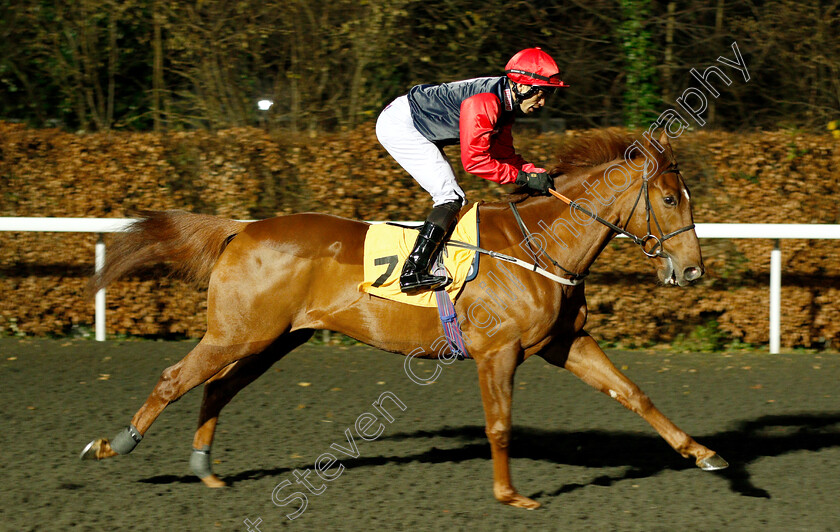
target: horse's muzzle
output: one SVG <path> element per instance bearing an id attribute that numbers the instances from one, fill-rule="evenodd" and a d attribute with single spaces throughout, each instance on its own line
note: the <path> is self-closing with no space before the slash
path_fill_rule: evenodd
<path id="1" fill-rule="evenodd" d="M 658 272 L 661 281 L 667 286 L 687 286 L 702 277 L 705 272 L 703 265 L 692 265 L 683 268 L 674 261 L 670 255 L 664 254 L 660 257 L 664 260 L 664 267 Z"/>

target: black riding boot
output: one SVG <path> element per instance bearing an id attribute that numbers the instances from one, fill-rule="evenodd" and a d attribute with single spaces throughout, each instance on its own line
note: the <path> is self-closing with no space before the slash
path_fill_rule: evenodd
<path id="1" fill-rule="evenodd" d="M 461 202 L 450 202 L 433 208 L 432 212 L 420 230 L 412 251 L 407 258 L 400 276 L 400 287 L 403 292 L 409 292 L 427 289 L 436 289 L 448 281 L 447 277 L 433 275 L 429 273 L 429 267 L 434 261 L 449 230 L 461 207 Z"/>
<path id="2" fill-rule="evenodd" d="M 403 292 L 437 288 L 448 280 L 446 277 L 430 275 L 429 268 L 435 258 L 446 233 L 447 230 L 427 221 L 421 228 L 416 240 L 412 251 L 406 260 L 400 278 L 400 287 Z"/>

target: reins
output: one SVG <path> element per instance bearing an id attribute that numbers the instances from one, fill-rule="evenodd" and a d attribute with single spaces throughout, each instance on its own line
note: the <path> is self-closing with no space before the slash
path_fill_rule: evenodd
<path id="1" fill-rule="evenodd" d="M 666 240 L 684 232 L 694 229 L 696 225 L 692 224 L 667 234 L 663 232 L 651 204 L 649 192 L 649 182 L 654 176 L 648 176 L 648 161 L 646 161 L 643 176 L 643 182 L 636 199 L 625 224 L 624 228 L 618 226 L 589 211 L 578 203 L 553 189 L 549 189 L 550 194 L 617 233 L 626 236 L 639 246 L 644 254 L 649 257 L 667 257 L 664 251 L 663 244 Z M 515 204 L 511 201 L 510 206 L 514 217 L 525 239 L 531 256 L 535 260 L 535 264 L 530 264 L 519 259 L 459 242 L 449 242 L 458 247 L 469 248 L 492 257 L 514 263 L 560 283 L 573 286 L 581 284 L 589 271 L 580 274 L 570 271 L 558 263 L 542 246 L 538 246 L 539 253 L 532 248 L 531 234 L 521 217 Z M 641 238 L 626 229 L 643 194 L 645 199 L 647 234 Z M 573 278 L 569 279 L 552 274 L 541 268 L 537 264 L 541 255 L 546 257 L 554 266 Z M 681 179 L 679 171 L 675 165 L 656 175 L 674 173 Z M 654 235 L 651 229 L 651 214 L 655 225 L 661 237 Z M 655 241 L 651 251 L 646 250 L 645 246 L 650 239 Z"/>
<path id="2" fill-rule="evenodd" d="M 554 190 L 549 188 L 549 193 L 559 199 L 614 231 L 631 239 L 635 244 L 639 245 L 643 253 L 649 257 L 666 257 L 663 248 L 663 243 L 670 238 L 695 228 L 694 223 L 665 235 L 662 230 L 655 213 L 652 209 L 649 193 L 649 180 L 656 176 L 648 176 L 648 163 L 646 160 L 644 171 L 643 182 L 625 225 L 624 229 L 590 212 L 579 204 Z M 641 238 L 627 231 L 626 227 L 629 223 L 641 198 L 644 193 L 646 214 L 647 234 Z M 679 171 L 675 165 L 656 175 L 673 173 L 681 178 Z M 662 236 L 658 237 L 651 232 L 651 214 L 657 229 Z M 644 247 L 649 240 L 656 240 L 650 252 Z"/>
<path id="3" fill-rule="evenodd" d="M 643 253 L 649 257 L 667 257 L 663 250 L 662 244 L 667 240 L 672 237 L 695 228 L 694 223 L 665 235 L 651 206 L 648 183 L 654 176 L 648 176 L 648 164 L 646 160 L 643 177 L 643 181 L 624 229 L 592 213 L 575 201 L 552 189 L 548 189 L 550 194 L 617 233 L 627 237 L 640 246 Z M 456 240 L 448 240 L 445 245 L 468 249 L 511 263 L 529 270 L 561 284 L 572 286 L 576 286 L 582 283 L 589 272 L 579 274 L 566 269 L 548 254 L 546 250 L 539 246 L 539 254 L 532 248 L 529 230 L 522 219 L 515 204 L 511 202 L 510 206 L 515 219 L 527 242 L 529 252 L 536 263 L 532 264 L 511 256 Z M 645 198 L 647 234 L 641 238 L 625 230 L 641 199 L 643 193 Z M 551 273 L 538 265 L 540 255 L 544 255 L 553 265 L 573 278 L 569 279 Z M 673 166 L 656 175 L 674 173 L 682 179 L 677 166 Z M 655 225 L 660 234 L 661 238 L 651 233 L 651 214 Z M 651 240 L 657 241 L 650 252 L 645 249 L 645 244 Z M 416 228 L 389 222 L 389 224 L 412 229 Z"/>

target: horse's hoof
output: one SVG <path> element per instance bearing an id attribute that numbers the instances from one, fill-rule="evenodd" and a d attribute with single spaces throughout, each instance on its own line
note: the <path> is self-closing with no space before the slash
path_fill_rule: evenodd
<path id="1" fill-rule="evenodd" d="M 520 495 L 516 495 L 513 499 L 509 500 L 506 504 L 519 508 L 523 508 L 529 510 L 533 510 L 540 507 L 541 505 L 540 503 L 532 499 Z"/>
<path id="2" fill-rule="evenodd" d="M 97 460 L 98 458 L 97 454 L 100 449 L 104 439 L 99 439 L 93 440 L 86 445 L 82 451 L 80 455 L 80 460 Z"/>
<path id="3" fill-rule="evenodd" d="M 108 439 L 100 438 L 90 442 L 90 443 L 86 445 L 80 455 L 80 459 L 85 460 L 100 460 L 118 455 L 111 447 Z"/>
<path id="4" fill-rule="evenodd" d="M 510 506 L 532 510 L 540 507 L 542 505 L 540 503 L 534 500 L 527 497 L 521 495 L 517 493 L 510 497 L 499 501 L 503 503 Z"/>
<path id="5" fill-rule="evenodd" d="M 212 474 L 208 476 L 201 479 L 202 483 L 206 486 L 210 488 L 222 488 L 228 485 L 216 475 Z"/>
<path id="6" fill-rule="evenodd" d="M 715 454 L 711 456 L 697 461 L 698 467 L 705 471 L 712 471 L 724 469 L 729 466 L 728 462 L 718 455 Z"/>

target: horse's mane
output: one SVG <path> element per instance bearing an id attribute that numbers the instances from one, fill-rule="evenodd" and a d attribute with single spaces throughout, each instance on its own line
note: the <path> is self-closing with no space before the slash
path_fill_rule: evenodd
<path id="1" fill-rule="evenodd" d="M 638 140 L 642 145 L 647 145 L 647 141 L 643 137 L 614 129 L 606 129 L 587 132 L 573 137 L 562 145 L 556 156 L 558 162 L 549 171 L 550 175 L 555 178 L 566 175 L 571 176 L 581 171 L 599 166 L 618 159 L 624 160 L 626 150 Z M 507 201 L 519 202 L 534 194 L 525 187 L 519 187 L 509 195 Z M 670 165 L 672 155 L 668 149 L 663 153 L 651 148 L 650 152 L 656 157 L 660 167 Z M 635 155 L 640 155 L 636 149 Z"/>

